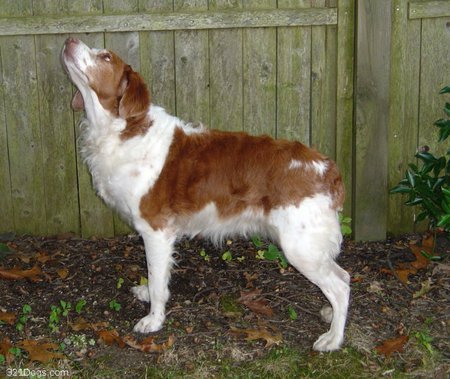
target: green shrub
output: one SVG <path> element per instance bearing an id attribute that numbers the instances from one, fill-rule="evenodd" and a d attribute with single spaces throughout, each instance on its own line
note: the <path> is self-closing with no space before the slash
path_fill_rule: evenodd
<path id="1" fill-rule="evenodd" d="M 450 231 L 450 161 L 450 149 L 447 150 L 446 155 L 438 157 L 429 152 L 429 148 L 426 146 L 419 149 L 415 156 L 418 160 L 418 165 L 410 163 L 404 177 L 399 184 L 390 190 L 390 194 L 406 194 L 409 198 L 404 204 L 408 206 L 419 206 L 420 212 L 416 218 L 416 222 L 428 220 L 430 229 L 442 228 L 447 231 Z M 438 120 L 434 123 L 439 129 L 439 142 L 445 141 L 450 136 L 450 103 L 446 102 L 444 110 L 447 118 Z M 450 93 L 450 85 L 440 90 L 440 94 Z"/>

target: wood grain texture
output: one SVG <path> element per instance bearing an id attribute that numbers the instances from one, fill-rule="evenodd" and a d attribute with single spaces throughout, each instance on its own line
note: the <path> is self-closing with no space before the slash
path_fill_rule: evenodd
<path id="1" fill-rule="evenodd" d="M 276 136 L 276 46 L 277 44 L 275 28 L 258 28 L 256 29 L 245 29 L 243 32 L 243 54 L 244 76 L 243 102 L 244 104 L 244 129 L 248 132 L 256 135 L 265 134 Z M 258 1 L 245 1 L 244 8 L 276 8 L 276 1 L 270 0 Z"/>
<path id="2" fill-rule="evenodd" d="M 337 81 L 337 30 L 335 26 L 314 26 L 312 28 L 311 76 L 311 145 L 315 147 L 321 152 L 334 159 L 336 158 L 336 103 Z M 323 0 L 313 0 L 313 6 L 322 6 L 327 3 Z M 335 6 L 336 1 L 332 1 L 331 6 Z"/>
<path id="3" fill-rule="evenodd" d="M 409 5 L 409 18 L 412 19 L 430 18 L 441 17 L 450 17 L 450 1 L 446 0 L 432 1 L 425 1 L 411 1 Z"/>
<path id="4" fill-rule="evenodd" d="M 11 192 L 11 178 L 8 142 L 8 135 L 6 119 L 5 99 L 6 91 L 4 90 L 2 60 L 2 50 L 1 43 L 2 39 L 0 37 L 0 208 L 2 211 L 2 217 L 0 217 L 0 233 L 15 231 L 13 207 Z"/>
<path id="5" fill-rule="evenodd" d="M 140 32 L 140 49 L 141 73 L 149 86 L 152 94 L 152 102 L 163 107 L 171 114 L 175 114 L 176 110 L 175 91 L 175 58 L 174 35 L 174 31 L 155 31 L 151 32 Z M 173 11 L 173 1 L 161 0 L 140 0 L 140 10 L 146 12 L 169 12 Z"/>
<path id="6" fill-rule="evenodd" d="M 176 107 L 176 112 L 179 117 L 190 122 L 201 122 L 210 125 L 209 111 L 210 107 L 209 76 L 209 62 L 208 31 L 198 30 L 187 30 L 175 32 Z M 176 11 L 183 10 L 206 10 L 208 5 L 206 0 L 174 0 L 174 8 Z"/>
<path id="7" fill-rule="evenodd" d="M 417 146 L 419 94 L 420 60 L 420 49 L 417 44 L 420 39 L 421 20 L 407 20 L 408 5 L 402 0 L 394 0 L 392 7 L 392 28 L 390 74 L 390 94 L 388 144 L 388 189 L 394 187 L 404 176 L 409 163 L 413 162 Z M 388 199 L 387 224 L 388 231 L 395 234 L 413 231 L 414 208 L 404 206 L 405 198 L 399 195 L 390 195 Z"/>
<path id="8" fill-rule="evenodd" d="M 385 239 L 387 228 L 386 221 L 387 201 L 387 131 L 389 118 L 386 110 L 389 106 L 389 73 L 390 53 L 391 9 L 389 0 L 373 2 L 369 0 L 359 0 L 358 5 L 359 18 L 358 29 L 357 54 L 358 65 L 356 75 L 356 147 L 355 156 L 356 160 L 355 199 L 355 221 L 354 235 L 357 240 Z"/>
<path id="9" fill-rule="evenodd" d="M 354 147 L 353 134 L 354 136 L 353 121 L 354 67 L 354 36 L 355 0 L 339 0 L 338 7 L 339 19 L 337 29 L 337 80 L 336 99 L 336 161 L 341 172 L 346 190 L 346 198 L 344 206 L 344 214 L 353 216 L 353 205 L 352 203 L 354 195 L 353 188 L 353 161 Z"/>
<path id="10" fill-rule="evenodd" d="M 276 133 L 277 137 L 298 140 L 306 144 L 310 144 L 310 118 L 311 114 L 310 110 L 311 66 L 311 27 L 307 26 L 303 27 L 281 27 L 277 29 L 277 122 L 276 120 L 277 128 Z M 308 8 L 312 5 L 310 0 L 283 0 L 278 2 L 278 7 L 289 8 Z"/>
<path id="11" fill-rule="evenodd" d="M 285 10 L 270 10 L 264 9 L 264 3 L 256 2 L 251 8 L 257 8 L 262 4 L 263 9 L 258 11 L 250 10 L 242 12 L 231 11 L 215 12 L 206 12 L 207 4 L 201 7 L 202 12 L 194 12 L 195 7 L 191 6 L 187 1 L 175 0 L 176 9 L 189 9 L 189 13 L 180 11 L 160 14 L 149 13 L 101 15 L 58 16 L 6 17 L 0 18 L 0 35 L 56 34 L 75 33 L 82 31 L 87 33 L 100 32 L 158 31 L 173 30 L 227 29 L 232 28 L 254 28 L 284 26 L 294 26 L 336 24 L 337 20 L 337 14 L 336 9 L 311 9 L 297 10 L 293 9 Z"/>
<path id="12" fill-rule="evenodd" d="M 243 31 L 239 29 L 213 30 L 209 31 L 210 77 L 210 127 L 216 129 L 240 131 L 244 130 L 243 119 L 243 95 L 242 91 L 243 73 L 242 59 Z M 213 10 L 234 9 L 242 9 L 242 1 L 217 0 L 210 1 L 209 8 Z"/>

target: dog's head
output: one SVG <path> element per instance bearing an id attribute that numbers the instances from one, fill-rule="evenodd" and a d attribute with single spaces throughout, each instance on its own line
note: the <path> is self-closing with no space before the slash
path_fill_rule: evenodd
<path id="1" fill-rule="evenodd" d="M 62 52 L 62 61 L 71 79 L 78 89 L 72 101 L 72 107 L 76 110 L 85 109 L 88 115 L 94 118 L 100 107 L 104 110 L 109 112 L 114 117 L 119 117 L 125 119 L 127 123 L 134 122 L 138 119 L 145 117 L 150 104 L 150 97 L 149 92 L 142 77 L 136 72 L 118 56 L 111 51 L 103 49 L 92 49 L 76 38 L 68 38 L 65 43 Z"/>

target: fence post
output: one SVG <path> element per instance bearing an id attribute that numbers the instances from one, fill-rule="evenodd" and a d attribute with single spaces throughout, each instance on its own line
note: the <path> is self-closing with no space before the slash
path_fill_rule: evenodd
<path id="1" fill-rule="evenodd" d="M 358 0 L 357 7 L 356 75 L 355 112 L 355 145 L 354 220 L 355 224 L 354 233 L 355 239 L 362 240 L 368 240 L 385 239 L 387 230 L 387 198 L 388 194 L 387 181 L 387 135 L 389 119 L 389 91 L 391 27 L 391 0 Z"/>

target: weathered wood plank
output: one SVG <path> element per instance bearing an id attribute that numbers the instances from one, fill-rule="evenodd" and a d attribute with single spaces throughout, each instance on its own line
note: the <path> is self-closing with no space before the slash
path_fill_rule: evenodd
<path id="1" fill-rule="evenodd" d="M 419 94 L 419 83 L 417 79 L 420 75 L 420 50 L 417 45 L 420 38 L 421 20 L 407 20 L 408 4 L 402 0 L 395 0 L 392 5 L 392 28 L 390 74 L 390 96 L 388 142 L 388 189 L 394 187 L 403 178 L 409 163 L 413 162 L 417 146 Z M 388 209 L 387 214 L 388 232 L 396 234 L 413 231 L 413 208 L 404 206 L 405 199 L 398 195 L 390 195 L 388 199 Z"/>
<path id="2" fill-rule="evenodd" d="M 252 134 L 265 134 L 276 136 L 276 43 L 276 28 L 258 28 L 256 29 L 247 29 L 243 31 L 244 97 L 244 127 L 246 131 Z M 245 1 L 244 8 L 276 8 L 276 1 L 272 0 L 259 1 Z"/>
<path id="3" fill-rule="evenodd" d="M 176 112 L 179 117 L 188 121 L 201 122 L 210 125 L 209 114 L 209 66 L 208 31 L 197 30 L 175 31 L 175 58 L 176 80 Z M 175 0 L 174 3 L 175 10 L 196 9 L 204 10 L 208 8 L 207 0 Z"/>
<path id="4" fill-rule="evenodd" d="M 243 119 L 242 82 L 243 78 L 242 55 L 242 30 L 234 29 L 236 30 L 229 29 L 225 30 L 212 30 L 209 32 L 210 72 L 210 88 L 211 98 L 210 111 L 211 115 L 210 126 L 218 129 L 239 131 L 243 130 Z M 210 1 L 210 9 L 240 9 L 242 6 L 242 1 L 217 0 L 215 1 Z"/>
<path id="5" fill-rule="evenodd" d="M 354 237 L 359 240 L 382 239 L 386 238 L 387 184 L 387 139 L 388 115 L 386 111 L 389 106 L 389 71 L 384 68 L 389 67 L 390 57 L 391 4 L 389 0 L 382 0 L 375 3 L 368 0 L 359 0 L 358 5 L 358 25 L 357 58 L 358 64 L 356 74 L 356 144 L 355 157 L 356 161 L 355 180 L 355 220 Z"/>
<path id="6" fill-rule="evenodd" d="M 310 144 L 310 121 L 311 55 L 311 27 L 279 27 L 277 33 L 277 106 L 276 137 L 299 140 L 306 144 Z M 280 0 L 277 7 L 301 9 L 311 6 L 311 0 Z"/>
<path id="7" fill-rule="evenodd" d="M 138 32 L 124 32 L 120 33 L 105 33 L 105 48 L 112 50 L 118 54 L 123 60 L 132 66 L 134 70 L 140 72 L 139 40 L 139 36 Z M 137 12 L 139 9 L 139 0 L 111 0 L 109 1 L 104 1 L 104 6 L 103 11 L 107 14 L 121 13 L 128 12 L 126 13 Z M 131 228 L 126 224 L 116 212 L 114 212 L 114 235 L 124 235 L 132 232 Z"/>
<path id="8" fill-rule="evenodd" d="M 93 188 L 92 183 L 91 176 L 86 165 L 78 154 L 77 167 L 78 165 L 78 186 L 80 206 L 81 233 L 83 237 L 100 236 L 114 236 L 114 228 L 113 213 L 96 194 Z M 94 34 L 79 34 L 75 36 L 82 40 L 91 47 L 101 48 L 104 44 L 104 35 L 96 33 Z M 77 141 L 80 133 L 79 125 L 76 125 Z M 77 112 L 74 119 L 80 120 L 82 116 Z M 66 105 L 70 108 L 70 103 Z"/>
<path id="9" fill-rule="evenodd" d="M 354 151 L 353 146 L 353 87 L 354 83 L 353 79 L 354 65 L 354 20 L 355 0 L 339 0 L 338 4 L 339 20 L 337 28 L 337 74 L 336 78 L 337 82 L 336 129 L 336 159 L 344 181 L 346 190 L 346 199 L 343 212 L 347 215 L 353 215 L 352 203 L 353 195 L 353 155 Z"/>
<path id="10" fill-rule="evenodd" d="M 311 95 L 311 145 L 315 147 L 321 152 L 334 159 L 336 158 L 336 113 L 337 69 L 337 31 L 335 26 L 315 26 L 311 28 L 312 30 L 312 56 L 311 61 L 312 72 Z M 325 5 L 325 0 L 313 0 L 313 6 L 319 7 Z M 332 1 L 331 7 L 335 5 L 336 1 Z"/>
<path id="11" fill-rule="evenodd" d="M 439 1 L 414 1 L 410 2 L 409 7 L 409 18 L 412 19 L 430 18 L 441 17 L 450 17 L 450 1 L 446 0 L 441 0 Z"/>
<path id="12" fill-rule="evenodd" d="M 449 28 L 450 18 L 422 19 L 421 60 L 419 114 L 419 135 L 418 146 L 426 145 L 430 147 L 430 151 L 439 155 L 445 155 L 449 147 L 448 141 L 444 143 L 438 143 L 438 128 L 433 125 L 436 120 L 445 117 L 443 109 L 446 101 L 449 102 L 449 98 L 439 94 L 439 91 L 445 86 L 450 85 L 450 37 Z"/>
<path id="13" fill-rule="evenodd" d="M 141 73 L 150 87 L 152 94 L 152 102 L 167 109 L 168 112 L 175 114 L 176 110 L 175 99 L 175 82 L 174 31 L 155 31 L 151 32 L 140 32 L 140 41 Z M 173 11 L 173 1 L 161 0 L 140 0 L 140 11 L 147 12 L 168 12 Z"/>
<path id="14" fill-rule="evenodd" d="M 11 232 L 15 230 L 14 221 L 14 216 L 12 203 L 11 190 L 10 167 L 8 145 L 8 135 L 6 119 L 5 99 L 5 95 L 3 79 L 2 56 L 2 47 L 0 43 L 0 207 L 2 215 L 0 218 L 0 234 L 6 232 Z"/>
<path id="15" fill-rule="evenodd" d="M 79 234 L 80 230 L 76 164 L 75 133 L 73 126 L 73 114 L 68 106 L 71 100 L 72 91 L 60 62 L 61 47 L 67 35 L 53 36 L 41 35 L 35 37 L 36 45 L 36 63 L 38 79 L 39 113 L 39 120 L 41 125 L 43 148 L 45 198 L 47 225 L 47 233 L 52 234 L 62 233 L 68 231 Z M 69 11 L 66 4 L 57 3 L 51 0 L 45 0 L 33 3 L 33 11 L 34 15 L 56 14 Z"/>
<path id="16" fill-rule="evenodd" d="M 1 40 L 5 91 L 9 94 L 5 98 L 6 119 L 8 134 L 8 141 L 11 176 L 12 198 L 14 210 L 14 220 L 17 232 L 22 233 L 46 234 L 47 230 L 46 225 L 45 199 L 42 154 L 42 139 L 39 121 L 39 107 L 36 66 L 34 61 L 35 53 L 34 37 L 29 36 L 21 37 L 8 37 Z"/>
<path id="17" fill-rule="evenodd" d="M 239 11 L 232 10 L 212 12 L 207 11 L 197 12 L 175 12 L 160 14 L 146 13 L 119 15 L 46 16 L 18 17 L 0 17 L 0 35 L 24 35 L 78 33 L 81 29 L 85 33 L 102 32 L 157 31 L 172 30 L 224 29 L 235 28 L 254 28 L 284 26 L 327 25 L 337 23 L 337 12 L 335 8 L 315 9 L 275 9 L 271 10 L 263 9 L 257 11 L 253 10 Z"/>

